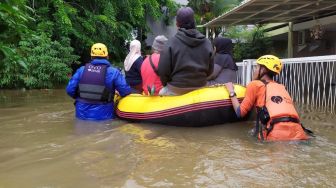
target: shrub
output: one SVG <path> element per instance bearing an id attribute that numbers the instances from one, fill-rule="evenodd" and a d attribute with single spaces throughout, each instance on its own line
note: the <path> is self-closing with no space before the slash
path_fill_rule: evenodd
<path id="1" fill-rule="evenodd" d="M 68 81 L 68 77 L 71 73 L 70 64 L 75 61 L 80 57 L 72 55 L 74 50 L 70 45 L 70 40 L 67 38 L 62 38 L 60 42 L 58 41 L 52 41 L 45 33 L 41 33 L 41 35 L 26 39 L 20 42 L 19 48 L 24 57 L 27 64 L 27 71 L 25 71 L 23 82 L 25 87 L 30 88 L 52 88 L 57 85 L 66 83 Z"/>
<path id="2" fill-rule="evenodd" d="M 228 37 L 236 40 L 236 45 L 235 43 L 233 54 L 234 52 L 234 59 L 237 61 L 241 61 L 244 59 L 255 59 L 263 55 L 270 53 L 272 50 L 272 41 L 266 36 L 264 31 L 262 27 L 257 27 L 251 30 L 247 29 L 247 27 L 235 27 L 237 28 L 233 28 L 227 33 L 226 37 Z"/>

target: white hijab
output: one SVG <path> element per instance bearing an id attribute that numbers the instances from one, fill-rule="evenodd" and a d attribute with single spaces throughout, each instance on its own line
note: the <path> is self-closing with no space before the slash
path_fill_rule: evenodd
<path id="1" fill-rule="evenodd" d="M 128 55 L 126 57 L 124 61 L 124 65 L 125 71 L 129 71 L 133 64 L 141 55 L 141 45 L 140 41 L 136 40 L 133 40 L 130 44 L 130 51 Z"/>

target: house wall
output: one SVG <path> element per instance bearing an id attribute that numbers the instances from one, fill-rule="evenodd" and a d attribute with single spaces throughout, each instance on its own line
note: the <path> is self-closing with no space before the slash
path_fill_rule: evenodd
<path id="1" fill-rule="evenodd" d="M 322 18 L 305 22 L 299 23 L 293 25 L 293 57 L 321 56 L 322 55 L 332 55 L 336 54 L 336 15 L 326 17 Z M 266 27 L 268 31 L 267 33 L 273 41 L 274 47 L 274 54 L 277 54 L 282 57 L 287 57 L 287 50 L 288 46 L 283 44 L 286 43 L 287 45 L 288 37 L 288 26 L 284 25 L 283 27 L 277 28 L 277 25 L 273 24 L 270 24 Z M 326 31 L 322 39 L 323 40 L 313 40 L 310 36 L 310 29 L 319 23 Z M 300 45 L 298 44 L 299 32 L 301 31 L 305 31 L 305 40 L 304 38 L 305 43 Z"/>
<path id="2" fill-rule="evenodd" d="M 336 32 L 334 31 L 327 31 L 324 35 L 322 40 L 314 40 L 308 35 L 310 35 L 309 30 L 305 30 L 305 44 L 303 45 L 298 45 L 298 32 L 294 32 L 294 57 L 302 57 L 315 56 L 328 55 L 332 55 L 336 54 Z"/>
<path id="3" fill-rule="evenodd" d="M 299 45 L 298 42 L 299 32 L 295 31 L 293 34 L 293 57 L 305 57 L 314 56 L 331 55 L 335 55 L 336 53 L 336 28 L 325 32 L 325 33 L 322 40 L 314 40 L 310 37 L 310 33 L 308 29 L 305 30 L 305 40 L 304 38 L 305 44 L 303 45 Z M 284 34 L 276 35 L 271 37 L 271 38 L 273 42 L 273 54 L 275 54 L 283 58 L 287 58 L 287 50 L 288 34 L 286 33 Z"/>

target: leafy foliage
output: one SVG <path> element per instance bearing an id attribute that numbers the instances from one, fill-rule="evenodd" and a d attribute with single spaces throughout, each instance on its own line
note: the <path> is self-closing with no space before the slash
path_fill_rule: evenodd
<path id="1" fill-rule="evenodd" d="M 62 44 L 69 44 L 70 42 L 68 38 L 62 38 L 60 42 L 58 41 L 52 41 L 46 34 L 42 34 L 38 37 L 29 38 L 20 42 L 20 46 L 19 48 L 25 55 L 25 60 L 27 63 L 28 71 L 25 72 L 25 76 L 23 80 L 25 87 L 30 88 L 52 88 L 56 85 L 66 82 L 71 71 L 69 67 L 70 63 L 78 59 L 78 56 L 73 55 L 73 48 Z"/>
<path id="2" fill-rule="evenodd" d="M 226 11 L 227 11 L 238 5 L 238 4 L 242 2 L 242 0 L 189 0 L 188 5 L 189 6 L 195 11 L 196 16 L 196 20 L 198 24 L 203 24 L 220 15 Z"/>
<path id="3" fill-rule="evenodd" d="M 0 2 L 0 63 L 2 63 L 6 58 L 10 58 L 13 63 L 25 66 L 23 65 L 25 64 L 21 61 L 19 56 L 17 56 L 15 48 L 18 43 L 21 39 L 23 35 L 28 35 L 29 31 L 27 24 L 29 21 L 33 21 L 32 17 L 29 16 L 28 12 L 33 10 L 29 8 L 29 7 L 25 5 L 25 0 L 5 0 Z"/>
<path id="4" fill-rule="evenodd" d="M 173 1 L 169 0 L 161 0 L 160 6 L 163 20 L 166 25 L 168 25 L 172 24 L 172 20 L 171 18 L 175 16 L 177 11 L 180 7 L 180 6 Z"/>
<path id="5" fill-rule="evenodd" d="M 272 50 L 272 41 L 268 38 L 265 35 L 265 33 L 262 27 L 258 26 L 252 29 L 252 30 L 247 28 L 247 26 L 241 26 L 239 27 L 234 27 L 230 28 L 228 32 L 226 33 L 226 37 L 236 39 L 236 43 L 234 49 L 234 57 L 236 61 L 241 61 L 244 59 L 255 59 L 263 55 L 270 53 Z"/>
<path id="6" fill-rule="evenodd" d="M 176 7 L 172 0 L 126 0 L 122 1 L 98 0 L 3 0 L 0 4 L 0 88 L 16 88 L 20 87 L 35 88 L 51 88 L 57 85 L 66 83 L 68 74 L 70 70 L 71 63 L 80 61 L 84 63 L 90 59 L 89 50 L 92 44 L 99 42 L 105 43 L 108 46 L 111 62 L 121 62 L 127 52 L 125 45 L 125 41 L 131 38 L 131 32 L 135 29 L 144 32 L 148 31 L 146 24 L 146 16 L 157 18 L 161 16 L 160 6 L 164 5 L 174 9 Z"/>
<path id="7" fill-rule="evenodd" d="M 257 26 L 256 28 L 250 29 L 246 26 L 234 26 L 229 28 L 225 32 L 224 36 L 232 39 L 236 41 L 234 49 L 234 57 L 236 61 L 240 61 L 244 59 L 256 58 L 272 51 L 271 47 L 272 45 L 271 41 L 266 37 L 262 27 Z M 189 0 L 188 6 L 192 7 L 196 13 L 195 17 L 198 24 L 204 24 L 209 21 L 218 16 L 240 4 L 243 0 Z M 220 27 L 216 28 L 213 28 L 210 33 L 210 37 L 214 33 L 215 36 L 217 36 L 222 32 Z"/>
<path id="8" fill-rule="evenodd" d="M 24 73 L 26 70 L 26 63 L 25 63 L 17 56 L 7 56 L 3 58 L 1 63 L 0 64 L 0 87 L 3 88 L 17 88 L 22 86 L 23 85 L 23 81 Z M 11 52 L 16 53 L 16 50 Z"/>

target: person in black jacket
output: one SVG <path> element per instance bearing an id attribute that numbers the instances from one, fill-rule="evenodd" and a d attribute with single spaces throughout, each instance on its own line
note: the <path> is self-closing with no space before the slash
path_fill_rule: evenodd
<path id="1" fill-rule="evenodd" d="M 238 68 L 232 57 L 233 46 L 232 41 L 232 40 L 228 38 L 219 37 L 214 39 L 214 43 L 216 54 L 215 52 L 214 61 L 214 70 L 212 74 L 208 77 L 208 81 L 207 85 L 224 84 L 230 82 L 236 83 L 237 77 L 237 72 Z"/>
<path id="2" fill-rule="evenodd" d="M 161 80 L 164 87 L 160 90 L 159 95 L 180 95 L 205 86 L 207 82 L 207 78 L 213 71 L 213 64 L 212 59 L 213 49 L 210 40 L 208 39 L 195 28 L 194 11 L 189 7 L 183 7 L 178 10 L 176 18 L 176 23 L 178 30 L 175 36 L 168 40 L 167 45 L 161 53 L 158 71 Z"/>

